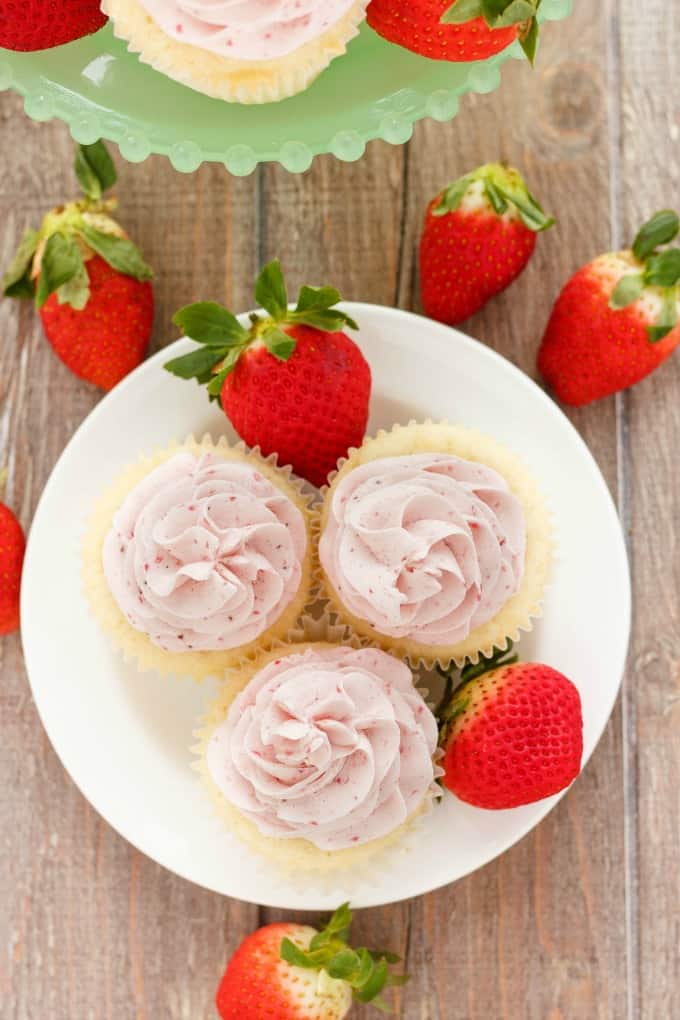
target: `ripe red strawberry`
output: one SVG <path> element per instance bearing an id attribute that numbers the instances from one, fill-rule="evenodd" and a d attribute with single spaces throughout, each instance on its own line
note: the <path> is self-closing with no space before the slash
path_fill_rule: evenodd
<path id="1" fill-rule="evenodd" d="M 546 216 L 517 170 L 498 164 L 487 164 L 459 179 L 436 197 L 428 206 L 420 246 L 421 297 L 424 310 L 429 317 L 448 324 L 460 322 L 481 308 L 492 296 L 506 288 L 524 269 L 534 251 L 537 233 L 551 226 L 555 220 Z"/>
<path id="2" fill-rule="evenodd" d="M 19 628 L 19 606 L 20 584 L 25 547 L 25 540 L 22 528 L 13 512 L 0 501 L 0 636 Z M 6 471 L 1 471 L 0 476 L 0 494 L 3 488 Z"/>
<path id="3" fill-rule="evenodd" d="M 452 0 L 396 0 L 371 0 L 367 10 L 368 24 L 385 39 L 431 59 L 465 62 L 486 59 L 505 49 L 518 38 L 530 61 L 534 59 L 538 36 L 538 24 L 535 15 L 542 0 Z"/>
<path id="4" fill-rule="evenodd" d="M 629 387 L 648 375 L 670 356 L 680 342 L 680 248 L 658 250 L 677 236 L 680 226 L 677 214 L 665 209 L 656 214 L 638 233 L 631 250 L 602 255 L 580 269 L 566 284 L 555 304 L 538 353 L 538 368 L 560 400 L 572 405 L 582 405 Z"/>
<path id="5" fill-rule="evenodd" d="M 385 1008 L 378 996 L 386 986 L 404 983 L 406 978 L 389 974 L 388 964 L 398 962 L 398 958 L 389 953 L 372 953 L 365 949 L 353 950 L 346 944 L 352 917 L 348 905 L 342 905 L 322 932 L 301 924 L 285 923 L 273 924 L 260 929 L 245 939 L 230 961 L 218 989 L 216 1003 L 220 1017 L 225 1020 L 343 1020 L 351 1008 L 353 994 L 359 1002 L 373 1002 L 380 1007 Z"/>
<path id="6" fill-rule="evenodd" d="M 33 298 L 40 313 L 47 339 L 61 360 L 78 376 L 106 390 L 110 389 L 141 362 L 149 342 L 153 321 L 152 272 L 137 249 L 111 215 L 117 204 L 115 199 L 103 199 L 103 193 L 117 181 L 115 167 L 103 143 L 78 148 L 75 166 L 85 197 L 52 210 L 45 218 L 39 231 L 28 230 L 3 280 L 4 295 L 20 298 Z"/>
<path id="7" fill-rule="evenodd" d="M 442 745 L 445 752 L 443 784 L 460 799 L 475 806 L 490 809 L 506 809 L 537 801 L 557 793 L 568 786 L 579 773 L 583 748 L 581 702 L 577 689 L 565 676 L 548 666 L 535 663 L 516 663 L 516 657 L 508 659 L 506 653 L 499 654 L 463 671 L 463 685 L 457 689 L 443 714 Z"/>
<path id="8" fill-rule="evenodd" d="M 18 51 L 36 51 L 63 45 L 99 30 L 108 20 L 101 10 L 100 0 L 53 0 L 49 3 L 44 0 L 0 0 L 0 47 Z"/>
<path id="9" fill-rule="evenodd" d="M 188 306 L 176 314 L 173 321 L 201 346 L 190 354 L 171 360 L 165 367 L 173 374 L 207 384 L 212 399 L 218 399 L 237 432 L 250 446 L 259 446 L 265 455 L 277 452 L 280 465 L 291 464 L 296 473 L 320 487 L 350 447 L 360 445 L 366 430 L 371 384 L 370 368 L 355 343 L 341 329 L 346 325 L 357 330 L 356 322 L 335 306 L 341 297 L 333 287 L 302 287 L 295 310 L 290 310 L 284 281 L 278 260 L 263 268 L 256 284 L 255 299 L 270 314 L 265 319 L 253 314 L 249 328 L 244 328 L 230 312 L 216 304 L 208 302 Z"/>

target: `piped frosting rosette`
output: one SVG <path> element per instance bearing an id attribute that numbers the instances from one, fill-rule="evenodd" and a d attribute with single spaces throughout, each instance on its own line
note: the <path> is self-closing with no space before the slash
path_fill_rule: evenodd
<path id="1" fill-rule="evenodd" d="M 265 653 L 244 665 L 223 691 L 198 734 L 198 767 L 222 818 L 241 839 L 288 871 L 326 872 L 362 864 L 398 842 L 431 802 L 436 774 L 437 725 L 406 664 L 379 649 L 324 642 L 306 642 L 285 645 Z"/>
<path id="2" fill-rule="evenodd" d="M 89 521 L 84 544 L 84 577 L 87 594 L 99 620 L 128 657 L 137 660 L 139 667 L 201 679 L 208 675 L 221 676 L 245 657 L 288 637 L 311 598 L 313 550 L 308 499 L 288 471 L 277 468 L 275 458 L 264 459 L 256 452 L 247 452 L 243 444 L 231 448 L 224 439 L 215 445 L 208 435 L 200 443 L 192 439 L 142 459 L 126 470 L 103 496 Z"/>
<path id="3" fill-rule="evenodd" d="M 115 34 L 128 42 L 129 48 L 157 70 L 198 91 L 223 100 L 248 104 L 276 101 L 303 91 L 334 58 L 343 54 L 365 16 L 368 0 L 102 0 L 102 10 L 110 16 Z"/>
<path id="4" fill-rule="evenodd" d="M 351 451 L 323 497 L 319 546 L 322 584 L 332 611 L 362 637 L 407 657 L 412 663 L 461 665 L 519 638 L 519 631 L 531 629 L 531 619 L 539 615 L 553 548 L 552 526 L 543 498 L 527 469 L 513 453 L 491 438 L 457 425 L 412 422 L 366 440 L 360 449 Z"/>

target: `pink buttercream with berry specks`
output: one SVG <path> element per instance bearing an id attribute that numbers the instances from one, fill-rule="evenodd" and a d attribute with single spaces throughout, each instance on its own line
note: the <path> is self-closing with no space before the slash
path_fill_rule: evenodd
<path id="1" fill-rule="evenodd" d="M 328 518 L 320 541 L 319 552 L 324 571 L 349 612 L 374 626 L 380 633 L 433 646 L 450 646 L 465 639 L 471 631 L 492 619 L 520 587 L 524 569 L 526 530 L 523 508 L 500 475 L 484 465 L 448 454 L 424 453 L 373 460 L 349 472 L 334 489 Z"/>
<path id="2" fill-rule="evenodd" d="M 247 461 L 227 460 L 211 453 L 199 456 L 183 451 L 156 468 L 130 492 L 114 518 L 103 548 L 103 567 L 110 591 L 129 623 L 166 651 L 221 651 L 252 642 L 279 618 L 298 591 L 308 541 L 303 514 L 281 490 Z"/>
<path id="3" fill-rule="evenodd" d="M 226 799 L 254 822 L 261 834 L 269 837 L 304 838 L 323 850 L 338 851 L 389 835 L 417 810 L 434 779 L 433 756 L 437 746 L 437 726 L 434 716 L 414 687 L 411 672 L 404 663 L 377 649 L 313 648 L 277 659 L 260 670 L 233 702 L 226 718 L 215 730 L 208 744 L 207 765 L 211 777 Z"/>
<path id="4" fill-rule="evenodd" d="M 228 58 L 251 61 L 270 60 L 286 56 L 322 35 L 342 18 L 353 5 L 354 0 L 140 0 L 143 7 L 165 33 L 177 41 L 187 43 Z"/>

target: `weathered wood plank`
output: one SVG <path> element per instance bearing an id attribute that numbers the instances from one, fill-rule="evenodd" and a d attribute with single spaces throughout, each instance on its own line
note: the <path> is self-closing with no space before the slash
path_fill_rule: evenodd
<path id="1" fill-rule="evenodd" d="M 626 693 L 627 788 L 630 802 L 629 913 L 632 923 L 630 948 L 640 975 L 630 990 L 630 1015 L 650 1020 L 676 1015 L 680 972 L 677 949 L 680 939 L 678 911 L 670 906 L 680 899 L 680 765 L 678 755 L 680 736 L 680 551 L 677 532 L 680 519 L 680 486 L 677 479 L 677 448 L 680 435 L 680 413 L 677 396 L 680 385 L 680 362 L 676 357 L 624 397 L 629 426 L 623 437 L 626 458 L 625 483 L 629 496 L 628 524 L 630 528 L 635 604 L 630 680 Z M 633 0 L 619 0 L 623 171 L 621 238 L 628 244 L 643 221 L 658 208 L 677 207 L 680 193 L 680 105 L 672 81 L 677 62 L 677 43 L 680 38 L 680 11 L 677 5 L 649 0 L 644 9 L 644 32 L 640 33 L 639 12 Z"/>

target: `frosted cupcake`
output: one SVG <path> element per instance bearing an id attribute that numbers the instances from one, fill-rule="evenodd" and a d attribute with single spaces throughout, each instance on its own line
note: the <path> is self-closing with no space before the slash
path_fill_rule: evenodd
<path id="1" fill-rule="evenodd" d="M 460 664 L 519 638 L 519 629 L 530 630 L 532 617 L 538 615 L 550 561 L 551 527 L 543 500 L 525 467 L 510 451 L 493 440 L 465 428 L 441 424 L 411 424 L 366 440 L 340 468 L 323 500 L 319 554 L 325 590 L 333 610 L 359 634 L 418 663 Z"/>
<path id="2" fill-rule="evenodd" d="M 334 58 L 344 53 L 364 17 L 368 0 L 103 0 L 102 9 L 109 15 L 116 35 L 128 41 L 129 48 L 159 71 L 196 90 L 216 98 L 241 103 L 263 103 L 282 99 L 306 89 Z"/>
<path id="3" fill-rule="evenodd" d="M 435 772 L 432 760 L 437 746 L 437 724 L 429 708 L 414 687 L 411 671 L 404 663 L 374 647 L 360 649 L 326 643 L 290 644 L 250 662 L 225 690 L 200 734 L 199 767 L 222 816 L 243 840 L 287 869 L 323 871 L 358 864 L 399 840 L 409 822 L 422 812 L 431 797 Z"/>
<path id="4" fill-rule="evenodd" d="M 141 667 L 202 678 L 210 674 L 219 675 L 248 655 L 287 637 L 310 598 L 312 553 L 307 502 L 289 475 L 269 459 L 206 437 L 201 443 L 192 440 L 143 459 L 123 473 L 99 503 L 88 526 L 84 547 L 85 586 L 97 616 L 129 658 L 135 658 Z"/>

